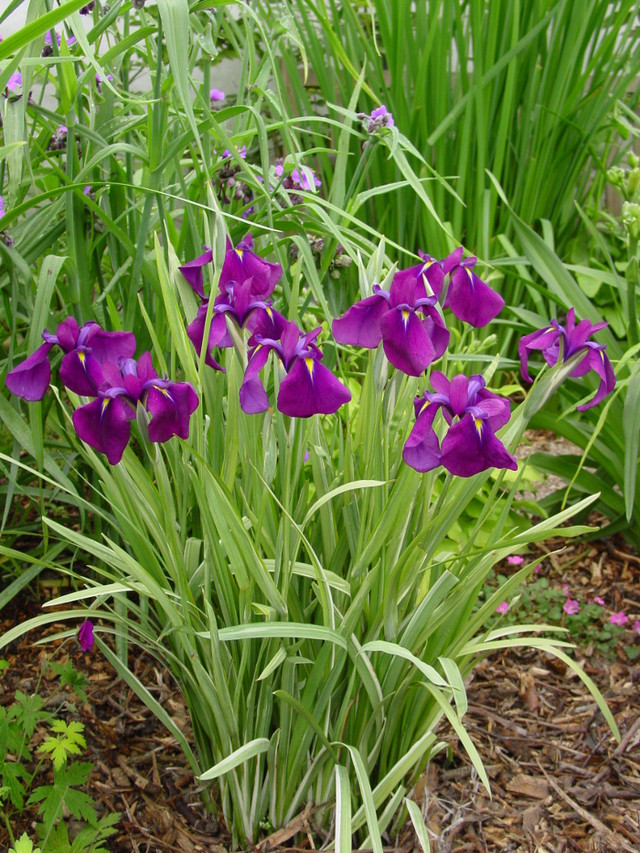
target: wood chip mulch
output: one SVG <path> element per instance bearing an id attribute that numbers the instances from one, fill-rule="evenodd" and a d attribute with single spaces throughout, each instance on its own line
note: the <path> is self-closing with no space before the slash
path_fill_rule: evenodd
<path id="1" fill-rule="evenodd" d="M 468 683 L 469 709 L 464 721 L 490 776 L 492 797 L 482 787 L 464 750 L 444 724 L 437 734 L 451 746 L 431 761 L 414 794 L 425 814 L 434 853 L 505 851 L 540 853 L 640 851 L 640 662 L 627 660 L 621 643 L 610 660 L 587 647 L 575 655 L 603 692 L 620 730 L 622 740 L 618 745 L 585 686 L 560 660 L 526 649 L 494 654 L 477 666 Z M 59 692 L 53 706 L 63 718 L 83 721 L 88 748 L 81 758 L 94 763 L 89 790 L 100 810 L 121 812 L 117 833 L 104 844 L 113 853 L 164 853 L 168 851 L 226 853 L 230 838 L 215 816 L 205 813 L 192 775 L 176 743 L 103 659 L 95 654 L 83 654 L 75 641 L 69 641 L 55 653 L 59 663 L 68 658 L 88 677 L 87 705 Z M 632 619 L 640 619 L 640 561 L 619 539 L 602 544 L 570 544 L 562 554 L 541 558 L 551 583 L 578 585 L 583 596 L 605 595 L 615 609 L 626 609 Z M 38 687 L 44 697 L 57 685 L 57 678 L 43 671 L 44 658 L 54 655 L 53 645 L 35 646 L 32 634 L 0 653 L 11 665 L 0 677 L 0 704 L 10 705 L 17 689 L 29 694 Z M 142 654 L 132 662 L 137 675 L 187 734 L 190 730 L 187 713 L 172 679 L 151 659 Z M 0 612 L 0 632 L 40 611 L 38 605 L 22 598 Z M 400 839 L 385 839 L 385 848 L 410 852 L 415 842 L 405 832 Z M 313 836 L 307 831 L 289 839 L 289 850 L 311 849 Z M 36 812 L 27 812 L 11 826 L 16 837 L 32 826 Z M 0 820 L 0 851 L 10 847 L 7 831 Z M 640 637 L 628 629 L 625 643 L 640 642 Z M 545 550 L 553 550 L 559 543 L 547 543 Z"/>

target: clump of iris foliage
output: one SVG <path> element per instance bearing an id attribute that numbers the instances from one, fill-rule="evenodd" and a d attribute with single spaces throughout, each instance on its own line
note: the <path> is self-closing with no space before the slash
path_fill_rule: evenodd
<path id="1" fill-rule="evenodd" d="M 622 354 L 579 287 L 560 281 L 551 300 L 540 294 L 510 239 L 542 240 L 512 208 L 497 179 L 483 201 L 451 216 L 444 200 L 465 199 L 470 186 L 427 158 L 408 114 L 374 94 L 369 63 L 338 41 L 360 13 L 348 2 L 322 61 L 338 71 L 346 56 L 355 72 L 345 92 L 319 98 L 299 115 L 291 100 L 315 55 L 308 40 L 323 12 L 305 26 L 306 3 L 278 5 L 280 16 L 239 3 L 212 9 L 209 2 L 54 4 L 15 1 L 28 9 L 26 26 L 0 43 L 2 236 L 0 248 L 8 394 L 0 398 L 5 447 L 2 555 L 17 575 L 2 598 L 7 601 L 45 566 L 66 574 L 75 588 L 55 602 L 61 606 L 2 636 L 1 645 L 32 626 L 64 620 L 93 626 L 95 645 L 179 740 L 211 806 L 220 810 L 238 845 L 256 841 L 262 825 L 281 827 L 311 803 L 321 839 L 344 851 L 357 842 L 375 849 L 409 815 L 426 850 L 429 840 L 418 807 L 406 795 L 440 744 L 434 728 L 444 715 L 488 788 L 488 778 L 464 725 L 466 676 L 476 662 L 496 648 L 529 644 L 567 659 L 563 641 L 541 637 L 539 624 L 484 630 L 485 623 L 533 569 L 527 565 L 477 606 L 495 562 L 543 538 L 594 503 L 594 495 L 533 523 L 516 495 L 528 476 L 514 455 L 526 426 L 568 387 L 584 418 L 618 394 L 612 365 Z M 194 745 L 127 667 L 129 644 L 146 648 L 174 673 L 192 717 Z M 512 43 L 487 83 L 523 51 L 537 65 L 540 50 L 524 51 L 541 32 L 550 40 L 570 4 L 556 3 L 522 39 L 513 24 Z M 505 246 L 520 285 L 511 287 L 488 245 Z M 233 94 L 223 92 L 217 74 L 222 56 L 235 57 Z M 488 4 L 460 2 L 456 27 L 466 27 L 471 13 Z M 451 45 L 441 44 L 442 73 L 467 78 L 446 59 Z M 605 32 L 629 19 L 608 12 L 597 20 Z M 487 249 L 485 265 L 459 245 L 462 240 Z M 580 673 L 615 731 L 615 723 L 592 683 Z M 618 70 L 622 74 L 631 49 L 623 39 Z M 565 537 L 591 530 L 580 524 L 561 528 Z M 497 197 L 506 223 L 488 214 Z M 449 146 L 462 153 L 461 130 Z M 607 87 L 609 109 L 620 91 Z"/>

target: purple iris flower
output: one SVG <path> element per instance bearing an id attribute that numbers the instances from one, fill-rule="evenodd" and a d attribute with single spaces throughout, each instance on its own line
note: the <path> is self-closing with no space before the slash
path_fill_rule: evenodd
<path id="1" fill-rule="evenodd" d="M 610 361 L 605 352 L 606 346 L 588 340 L 591 335 L 607 326 L 606 322 L 592 324 L 587 318 L 575 325 L 575 311 L 572 306 L 567 313 L 566 327 L 561 326 L 554 318 L 549 326 L 524 336 L 520 340 L 518 350 L 521 363 L 521 372 L 524 379 L 529 382 L 533 381 L 528 374 L 528 362 L 530 351 L 540 350 L 546 362 L 551 366 L 557 364 L 560 359 L 564 362 L 581 353 L 585 356 L 578 361 L 577 365 L 570 375 L 574 377 L 581 377 L 593 369 L 600 378 L 600 384 L 593 398 L 587 403 L 577 407 L 578 411 L 583 411 L 597 405 L 615 386 L 615 375 Z"/>
<path id="2" fill-rule="evenodd" d="M 78 641 L 83 652 L 88 652 L 92 650 L 94 645 L 94 640 L 93 623 L 89 620 L 85 620 L 80 627 L 78 634 Z"/>
<path id="3" fill-rule="evenodd" d="M 510 416 L 510 402 L 486 389 L 484 378 L 480 375 L 467 376 L 458 373 L 450 382 L 440 371 L 434 371 L 430 377 L 434 392 L 427 392 L 413 401 L 417 420 L 403 449 L 403 460 L 417 471 L 425 472 L 442 465 L 451 473 L 458 476 L 469 477 L 492 467 L 517 470 L 517 462 L 495 435 L 495 431 L 507 423 Z M 440 409 L 450 427 L 441 444 L 433 428 L 434 419 Z"/>
<path id="4" fill-rule="evenodd" d="M 267 262 L 254 253 L 252 235 L 248 234 L 235 248 L 227 237 L 227 249 L 220 277 L 219 288 L 221 293 L 225 293 L 225 285 L 230 281 L 241 282 L 249 278 L 254 279 L 253 290 L 254 294 L 266 298 L 271 294 L 282 274 L 282 269 L 279 264 Z M 211 249 L 205 247 L 205 252 L 197 258 L 179 267 L 180 271 L 199 297 L 205 299 L 202 268 L 213 260 L 213 254 Z"/>
<path id="5" fill-rule="evenodd" d="M 234 247 L 229 239 L 219 282 L 219 292 L 215 299 L 205 362 L 214 369 L 223 370 L 210 353 L 213 347 L 232 347 L 224 315 L 228 314 L 240 328 L 248 325 L 251 331 L 255 331 L 252 315 L 257 311 L 264 311 L 271 305 L 268 299 L 281 276 L 282 270 L 281 265 L 265 261 L 254 253 L 251 234 Z M 196 317 L 187 328 L 188 336 L 199 354 L 202 348 L 209 300 L 204 293 L 202 268 L 213 260 L 212 250 L 207 249 L 202 256 L 178 268 L 202 301 Z"/>
<path id="6" fill-rule="evenodd" d="M 110 332 L 102 330 L 97 323 L 90 321 L 80 328 L 75 318 L 70 317 L 58 325 L 55 336 L 45 330 L 42 334 L 45 343 L 6 376 L 6 385 L 13 394 L 29 401 L 37 401 L 43 398 L 50 382 L 51 374 L 48 356 L 54 346 L 59 346 L 65 352 L 60 369 L 60 377 L 64 385 L 73 392 L 85 396 L 95 396 L 103 380 L 101 366 L 104 361 L 116 361 L 122 357 L 128 358 L 134 354 L 136 345 L 135 336 L 130 332 Z"/>
<path id="7" fill-rule="evenodd" d="M 102 365 L 103 382 L 95 400 L 78 408 L 73 414 L 73 424 L 80 438 L 95 449 L 105 454 L 110 464 L 115 465 L 120 461 L 130 438 L 130 421 L 135 417 L 137 405 L 140 401 L 152 418 L 148 428 L 149 439 L 154 442 L 163 442 L 176 435 L 184 439 L 188 438 L 190 416 L 198 406 L 199 401 L 196 393 L 189 383 L 174 383 L 166 378 L 159 378 L 152 366 L 150 353 L 146 352 L 137 361 L 132 358 L 121 358 L 118 363 L 106 362 Z"/>
<path id="8" fill-rule="evenodd" d="M 320 326 L 309 333 L 302 333 L 295 323 L 281 318 L 278 337 L 268 337 L 256 331 L 249 342 L 250 350 L 248 363 L 240 392 L 241 407 L 245 413 L 252 414 L 264 411 L 269 407 L 268 399 L 259 377 L 259 373 L 265 365 L 270 352 L 274 350 L 284 367 L 286 375 L 280 384 L 276 408 L 281 412 L 292 417 L 306 418 L 316 414 L 332 414 L 342 405 L 350 401 L 351 393 L 321 362 L 322 354 L 315 342 L 321 330 Z M 266 322 L 263 316 L 260 322 Z"/>
<path id="9" fill-rule="evenodd" d="M 375 349 L 382 340 L 386 357 L 396 368 L 409 375 L 418 376 L 435 360 L 443 354 L 449 342 L 449 333 L 435 305 L 437 300 L 435 293 L 427 294 L 424 276 L 411 274 L 408 270 L 395 274 L 388 293 L 376 284 L 373 288 L 374 294 L 355 304 L 340 318 L 333 321 L 332 330 L 335 339 L 342 343 Z"/>

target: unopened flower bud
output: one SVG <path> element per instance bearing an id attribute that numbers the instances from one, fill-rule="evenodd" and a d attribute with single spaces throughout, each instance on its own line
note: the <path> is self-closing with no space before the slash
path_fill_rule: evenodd
<path id="1" fill-rule="evenodd" d="M 627 152 L 627 162 L 630 167 L 634 169 L 640 165 L 640 158 L 632 151 Z"/>
<path id="2" fill-rule="evenodd" d="M 640 239 L 640 203 L 624 202 L 621 211 L 622 220 L 630 235 L 635 240 Z"/>
<path id="3" fill-rule="evenodd" d="M 622 186 L 624 181 L 625 174 L 624 170 L 620 167 L 614 166 L 607 171 L 607 178 L 610 183 L 614 186 Z"/>
<path id="4" fill-rule="evenodd" d="M 636 166 L 629 172 L 627 180 L 627 194 L 632 200 L 640 186 L 640 169 Z"/>

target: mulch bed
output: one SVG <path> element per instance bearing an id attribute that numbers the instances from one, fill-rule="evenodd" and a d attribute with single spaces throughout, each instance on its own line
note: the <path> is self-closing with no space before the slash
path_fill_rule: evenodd
<path id="1" fill-rule="evenodd" d="M 627 661 L 622 642 L 611 660 L 586 648 L 575 655 L 603 692 L 623 737 L 618 745 L 585 686 L 563 663 L 538 652 L 519 649 L 493 655 L 477 666 L 468 684 L 469 710 L 463 721 L 480 753 L 491 781 L 492 797 L 487 794 L 452 732 L 443 724 L 438 735 L 451 746 L 432 761 L 414 793 L 425 814 L 434 853 L 473 851 L 529 851 L 537 853 L 564 853 L 568 851 L 639 851 L 640 843 L 640 663 Z M 75 641 L 67 642 L 55 658 L 63 663 L 68 656 L 89 681 L 87 703 L 68 708 L 74 697 L 56 695 L 61 717 L 84 722 L 88 748 L 81 759 L 94 762 L 89 791 L 100 809 L 122 813 L 117 833 L 104 844 L 115 853 L 170 851 L 225 853 L 230 839 L 215 817 L 204 812 L 194 780 L 179 748 L 155 718 L 97 654 L 83 654 Z M 640 619 L 640 559 L 619 540 L 596 544 L 572 544 L 561 554 L 543 560 L 543 569 L 554 584 L 578 584 L 585 596 L 604 595 L 633 619 Z M 1 676 L 0 704 L 11 704 L 16 688 L 28 694 L 36 689 L 52 645 L 33 647 L 34 634 L 2 651 L 10 666 Z M 141 654 L 132 664 L 137 675 L 187 734 L 190 725 L 181 698 L 169 676 L 150 658 Z M 33 602 L 23 597 L 0 613 L 0 632 L 40 611 Z M 387 848 L 411 852 L 414 842 L 408 831 L 399 839 L 386 839 Z M 36 812 L 25 812 L 12 828 L 17 837 L 32 826 Z M 301 833 L 288 841 L 299 849 L 311 849 L 313 834 Z M 57 677 L 45 674 L 39 684 L 44 697 L 57 685 Z M 0 823 L 0 851 L 10 847 L 5 827 Z M 627 631 L 626 644 L 640 640 L 632 631 Z M 559 543 L 548 543 L 547 550 L 553 550 Z"/>

